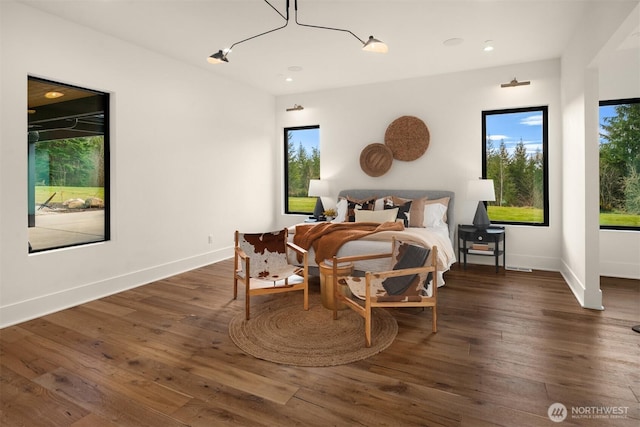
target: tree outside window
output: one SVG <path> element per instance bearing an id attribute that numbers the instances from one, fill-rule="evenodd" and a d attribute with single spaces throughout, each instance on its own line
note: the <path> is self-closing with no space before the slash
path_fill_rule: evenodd
<path id="1" fill-rule="evenodd" d="M 600 226 L 604 229 L 631 229 L 640 230 L 640 98 L 600 101 L 600 118 Z"/>
<path id="2" fill-rule="evenodd" d="M 316 203 L 317 197 L 308 197 L 309 180 L 320 178 L 319 126 L 313 126 L 293 127 L 284 129 L 285 151 L 285 195 L 285 214 L 312 214 Z"/>
<path id="3" fill-rule="evenodd" d="M 28 116 L 27 145 L 28 157 L 27 220 L 29 240 L 28 245 L 30 253 L 109 240 L 109 95 L 105 93 L 37 78 L 28 77 Z"/>
<path id="4" fill-rule="evenodd" d="M 492 223 L 538 225 L 548 225 L 548 193 L 547 148 L 547 106 L 487 111 L 482 111 L 483 137 L 483 177 L 494 180 L 496 202 L 488 202 L 487 212 Z"/>

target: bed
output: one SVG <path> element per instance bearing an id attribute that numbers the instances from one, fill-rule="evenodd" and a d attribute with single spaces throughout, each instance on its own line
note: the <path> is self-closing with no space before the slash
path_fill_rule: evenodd
<path id="1" fill-rule="evenodd" d="M 443 275 L 456 260 L 453 242 L 454 242 L 455 224 L 454 211 L 455 195 L 452 191 L 440 190 L 389 190 L 367 189 L 348 189 L 340 191 L 336 208 L 338 216 L 330 222 L 336 224 L 348 222 L 368 221 L 372 218 L 382 218 L 397 212 L 397 220 L 402 222 L 404 226 L 399 229 L 379 231 L 354 240 L 348 241 L 339 247 L 336 255 L 343 256 L 389 252 L 392 238 L 413 241 L 427 247 L 438 246 L 439 287 L 445 284 Z M 368 260 L 357 263 L 353 268 L 359 272 L 388 270 L 388 260 Z M 300 233 L 308 231 L 314 224 L 298 224 L 289 228 L 289 239 L 296 241 L 296 229 Z M 317 274 L 318 261 L 313 248 L 310 246 L 308 260 L 311 274 Z"/>

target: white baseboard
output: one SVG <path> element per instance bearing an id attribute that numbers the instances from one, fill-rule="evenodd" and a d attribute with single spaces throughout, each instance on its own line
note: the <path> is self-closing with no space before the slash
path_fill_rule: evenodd
<path id="1" fill-rule="evenodd" d="M 623 263 L 608 261 L 600 261 L 600 275 L 602 276 L 622 278 L 629 279 L 640 279 L 640 262 L 634 264 L 630 263 Z"/>
<path id="2" fill-rule="evenodd" d="M 0 328 L 7 327 L 91 301 L 131 289 L 168 277 L 211 264 L 228 258 L 232 256 L 232 247 L 187 258 L 133 272 L 123 275 L 113 277 L 73 288 L 0 307 Z"/>
<path id="3" fill-rule="evenodd" d="M 563 262 L 560 272 L 563 277 L 580 305 L 584 308 L 598 310 L 604 310 L 604 308 L 601 304 L 593 305 L 593 306 L 585 303 L 586 293 L 587 293 L 585 285 L 569 267 L 566 263 Z M 599 297 L 601 302 L 601 294 L 597 297 Z M 600 289 L 597 291 L 601 293 Z M 595 294 L 591 294 L 592 297 Z M 591 298 L 592 300 L 595 298 Z"/>
<path id="4" fill-rule="evenodd" d="M 584 285 L 568 266 L 566 263 L 562 262 L 562 267 L 560 271 L 561 274 L 581 306 L 584 307 L 584 301 L 585 287 Z"/>
<path id="5" fill-rule="evenodd" d="M 559 260 L 555 258 L 515 254 L 507 253 L 506 266 L 507 269 L 524 271 L 531 270 L 556 271 L 560 271 L 560 267 Z M 495 258 L 487 256 L 470 256 L 466 259 L 468 263 L 487 265 L 495 265 Z M 499 258 L 499 264 L 502 268 L 502 255 Z M 459 262 L 463 262 L 460 258 Z"/>

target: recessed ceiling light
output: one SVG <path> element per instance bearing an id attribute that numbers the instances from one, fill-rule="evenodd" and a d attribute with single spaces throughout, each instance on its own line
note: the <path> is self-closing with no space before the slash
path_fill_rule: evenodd
<path id="1" fill-rule="evenodd" d="M 487 40 L 484 42 L 484 46 L 483 49 L 485 52 L 489 52 L 494 50 L 493 41 L 491 40 Z"/>
<path id="2" fill-rule="evenodd" d="M 293 80 L 293 78 L 291 77 L 286 77 L 285 80 L 287 82 L 292 82 Z"/>
<path id="3" fill-rule="evenodd" d="M 456 46 L 462 44 L 464 40 L 461 38 L 451 38 L 444 41 L 443 44 L 444 45 L 448 47 Z"/>
<path id="4" fill-rule="evenodd" d="M 44 96 L 49 99 L 53 99 L 58 98 L 64 96 L 64 94 L 60 92 L 55 91 L 46 92 Z"/>

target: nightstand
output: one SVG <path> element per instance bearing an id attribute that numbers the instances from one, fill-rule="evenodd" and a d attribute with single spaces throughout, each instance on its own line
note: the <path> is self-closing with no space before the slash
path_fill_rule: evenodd
<path id="1" fill-rule="evenodd" d="M 505 268 L 506 264 L 506 251 L 505 246 L 506 242 L 505 231 L 505 227 L 499 226 L 490 226 L 486 229 L 480 229 L 472 225 L 466 225 L 460 224 L 458 227 L 458 260 L 462 259 L 464 264 L 464 269 L 466 269 L 468 255 L 491 256 L 495 257 L 495 264 L 496 272 L 499 272 L 499 260 L 501 254 L 502 256 L 502 267 Z"/>

